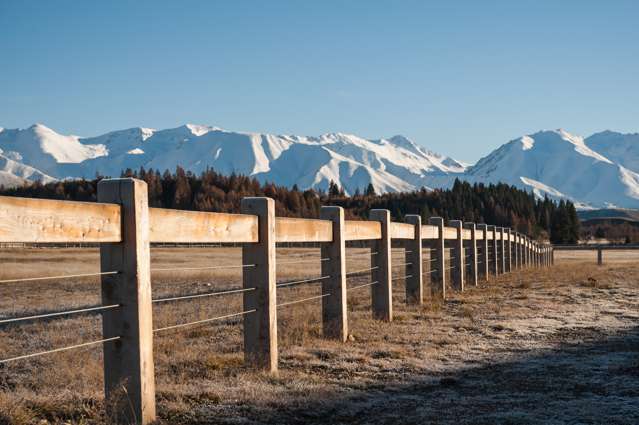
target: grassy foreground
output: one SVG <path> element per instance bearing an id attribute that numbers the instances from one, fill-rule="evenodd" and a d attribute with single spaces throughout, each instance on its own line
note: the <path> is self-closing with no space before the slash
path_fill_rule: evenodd
<path id="1" fill-rule="evenodd" d="M 241 319 L 158 334 L 155 344 L 158 409 L 161 423 L 434 423 L 438 424 L 639 423 L 639 272 L 636 253 L 606 253 L 606 265 L 597 268 L 593 253 L 558 253 L 555 268 L 513 273 L 452 296 L 444 304 L 427 301 L 423 307 L 404 306 L 403 283 L 397 281 L 394 323 L 371 321 L 368 287 L 349 292 L 351 341 L 340 344 L 320 339 L 320 301 L 282 307 L 279 313 L 280 373 L 274 377 L 254 372 L 243 365 Z M 63 423 L 109 423 L 103 416 L 101 349 L 97 347 L 36 358 L 0 366 L 0 424 Z M 0 284 L 0 312 L 2 316 L 99 304 L 99 285 L 94 277 L 67 281 Z M 98 317 L 79 317 L 0 328 L 0 358 L 101 338 Z M 2 249 L 0 279 L 96 271 L 97 250 L 55 249 Z M 154 297 L 241 286 L 240 269 L 197 272 L 154 272 Z M 160 304 L 154 310 L 155 328 L 241 310 L 241 294 L 225 297 Z M 240 263 L 239 249 L 153 249 L 153 267 L 168 268 Z M 319 275 L 318 264 L 283 265 L 278 272 L 278 281 Z M 281 302 L 319 294 L 318 284 L 279 290 Z M 318 250 L 284 249 L 278 251 L 279 260 L 318 258 Z M 349 271 L 368 267 L 366 257 L 349 260 Z M 366 283 L 366 278 L 349 279 L 349 286 Z M 403 262 L 402 252 L 396 251 L 397 263 Z M 348 254 L 359 254 L 365 251 L 353 249 Z"/>

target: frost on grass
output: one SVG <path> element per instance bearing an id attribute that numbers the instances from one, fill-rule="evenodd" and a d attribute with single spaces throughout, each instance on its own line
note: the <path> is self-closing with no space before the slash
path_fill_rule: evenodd
<path id="1" fill-rule="evenodd" d="M 158 409 L 161 423 L 427 423 L 444 424 L 639 423 L 639 274 L 633 254 L 611 256 L 605 267 L 597 267 L 592 257 L 561 257 L 553 270 L 516 272 L 455 295 L 443 303 L 428 299 L 419 307 L 405 307 L 403 282 L 394 287 L 396 322 L 386 323 L 371 320 L 369 288 L 348 293 L 351 340 L 345 344 L 321 340 L 319 303 L 299 304 L 279 311 L 280 372 L 276 377 L 254 372 L 243 364 L 241 321 L 205 326 L 158 336 L 155 342 Z M 104 423 L 100 349 L 93 349 L 0 368 L 0 423 L 28 424 L 41 422 Z M 49 282 L 30 287 L 5 285 L 0 288 L 0 309 L 5 314 L 41 309 L 45 306 L 82 305 L 97 301 L 98 283 L 89 279 L 75 282 Z M 76 318 L 66 320 L 0 330 L 2 356 L 99 336 L 99 319 Z M 9 277 L 29 273 L 49 274 L 58 268 L 89 269 L 97 258 L 96 252 L 29 250 L 18 253 L 2 253 L 11 267 L 0 271 Z M 160 296 L 237 286 L 240 276 L 236 269 L 225 272 L 153 275 L 154 295 Z M 226 300 L 177 303 L 156 308 L 154 320 L 160 326 L 208 317 L 239 308 L 241 297 Z M 194 250 L 154 250 L 154 266 L 204 266 L 214 258 L 230 264 L 238 261 L 239 249 Z M 278 270 L 278 280 L 318 275 L 319 268 L 307 263 Z M 279 292 L 282 302 L 318 293 L 317 284 Z M 353 270 L 365 267 L 365 258 L 347 265 Z M 279 253 L 284 256 L 299 254 L 293 249 Z M 364 278 L 348 283 L 354 285 L 365 283 Z M 310 249 L 304 255 L 319 255 Z"/>

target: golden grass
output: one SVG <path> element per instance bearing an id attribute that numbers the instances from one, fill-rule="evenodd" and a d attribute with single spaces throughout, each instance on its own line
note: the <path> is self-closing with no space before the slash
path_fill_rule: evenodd
<path id="1" fill-rule="evenodd" d="M 602 268 L 571 255 L 552 270 L 527 270 L 493 279 L 461 294 L 451 292 L 447 302 L 427 297 L 422 306 L 406 306 L 403 282 L 394 286 L 395 321 L 387 323 L 371 320 L 369 287 L 348 292 L 350 341 L 342 344 L 322 339 L 320 301 L 287 306 L 277 311 L 281 372 L 275 377 L 254 372 L 243 364 L 241 319 L 159 333 L 155 339 L 155 353 L 158 408 L 162 423 L 190 423 L 202 420 L 193 411 L 204 406 L 230 418 L 240 412 L 234 406 L 247 406 L 267 412 L 267 418 L 277 418 L 277 409 L 303 407 L 310 400 L 328 400 L 345 391 L 360 391 L 402 378 L 408 369 L 411 374 L 422 374 L 436 361 L 454 362 L 468 346 L 486 346 L 473 356 L 489 355 L 492 340 L 513 332 L 523 332 L 519 320 L 536 312 L 562 311 L 571 303 L 581 302 L 576 294 L 593 294 L 609 298 L 611 290 L 636 285 L 637 274 L 627 256 Z M 102 389 L 102 356 L 99 347 L 66 352 L 0 366 L 0 424 L 61 423 L 105 423 Z M 0 284 L 0 315 L 8 316 L 99 304 L 99 284 L 96 278 Z M 101 338 L 99 316 L 79 316 L 0 328 L 0 358 Z M 17 249 L 1 251 L 0 279 L 98 271 L 98 252 L 94 249 Z M 153 297 L 200 292 L 241 286 L 241 269 L 192 272 L 173 271 L 153 273 Z M 241 294 L 220 298 L 191 300 L 155 305 L 153 326 L 160 327 L 241 311 Z M 194 267 L 241 263 L 240 250 L 235 248 L 208 249 L 153 249 L 152 259 L 153 268 Z M 278 281 L 319 276 L 319 263 L 284 265 L 278 271 Z M 281 302 L 319 294 L 319 283 L 277 290 Z M 278 259 L 319 258 L 318 249 L 278 249 Z M 347 263 L 348 271 L 369 267 L 368 258 L 360 257 Z M 368 282 L 367 276 L 348 280 L 350 286 Z M 396 262 L 403 262 L 401 252 L 397 250 Z M 364 249 L 353 249 L 348 252 L 363 253 Z M 559 252 L 558 265 L 563 261 Z"/>

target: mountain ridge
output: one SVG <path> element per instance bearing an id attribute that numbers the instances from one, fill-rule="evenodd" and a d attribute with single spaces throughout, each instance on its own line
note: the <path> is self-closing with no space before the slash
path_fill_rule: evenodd
<path id="1" fill-rule="evenodd" d="M 450 187 L 455 179 L 486 183 L 503 182 L 533 191 L 536 195 L 571 199 L 581 208 L 614 207 L 639 208 L 639 134 L 624 134 L 606 130 L 584 138 L 561 129 L 540 131 L 511 140 L 489 153 L 472 166 L 451 157 L 432 151 L 399 134 L 387 138 L 369 139 L 346 133 L 327 133 L 317 136 L 279 135 L 261 133 L 228 131 L 219 127 L 189 123 L 175 128 L 157 129 L 134 127 L 90 137 L 60 134 L 39 122 L 25 129 L 9 129 L 0 127 L 0 185 L 13 186 L 36 180 L 47 181 L 70 178 L 91 178 L 97 175 L 118 176 L 126 169 L 153 168 L 161 171 L 179 166 L 197 174 L 210 167 L 223 174 L 235 173 L 253 176 L 263 182 L 270 181 L 282 185 L 327 190 L 332 180 L 350 194 L 363 190 L 371 183 L 378 193 Z"/>

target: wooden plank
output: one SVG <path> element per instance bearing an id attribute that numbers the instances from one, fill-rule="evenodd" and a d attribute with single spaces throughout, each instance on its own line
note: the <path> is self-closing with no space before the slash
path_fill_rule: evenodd
<path id="1" fill-rule="evenodd" d="M 422 239 L 430 239 L 435 240 L 439 238 L 439 229 L 437 226 L 429 225 L 422 225 Z"/>
<path id="2" fill-rule="evenodd" d="M 439 217 L 431 217 L 429 220 L 429 225 L 438 228 L 437 239 L 432 239 L 429 243 L 431 249 L 430 254 L 430 266 L 431 292 L 432 297 L 441 299 L 445 299 L 446 295 L 446 278 L 447 270 L 445 258 L 445 250 L 444 225 L 443 218 Z"/>
<path id="3" fill-rule="evenodd" d="M 405 242 L 405 262 L 407 263 L 405 271 L 406 275 L 405 290 L 407 304 L 414 304 L 421 305 L 423 302 L 423 252 L 422 245 L 423 241 L 421 219 L 420 215 L 406 215 L 405 219 L 413 228 L 413 239 Z"/>
<path id="4" fill-rule="evenodd" d="M 239 243 L 247 242 L 253 243 L 258 241 L 258 219 L 255 215 L 202 212 L 153 208 L 149 208 L 150 222 L 150 236 L 151 242 L 177 243 L 230 243 L 234 242 Z"/>
<path id="5" fill-rule="evenodd" d="M 128 178 L 124 179 L 106 179 L 99 182 L 97 190 L 98 200 L 105 202 L 116 202 L 122 205 L 122 218 L 123 238 L 122 243 L 105 243 L 100 245 L 100 256 L 101 272 L 119 270 L 118 274 L 101 276 L 102 305 L 119 304 L 119 308 L 107 310 L 102 313 L 103 339 L 119 337 L 117 341 L 103 345 L 105 395 L 108 418 L 116 418 L 110 423 L 127 424 L 134 423 L 143 425 L 155 422 L 156 417 L 153 345 L 152 293 L 150 271 L 149 220 L 147 186 L 144 181 Z"/>
<path id="6" fill-rule="evenodd" d="M 457 239 L 457 230 L 451 227 L 444 227 L 444 239 L 448 240 L 452 240 Z"/>
<path id="7" fill-rule="evenodd" d="M 242 264 L 254 264 L 254 267 L 245 268 L 242 274 L 243 288 L 249 290 L 243 293 L 243 311 L 254 311 L 243 318 L 245 360 L 246 364 L 273 374 L 277 373 L 279 356 L 277 330 L 276 252 L 275 229 L 275 203 L 273 199 L 265 197 L 252 197 L 241 199 L 241 209 L 243 213 L 257 216 L 259 232 L 258 243 L 242 244 Z"/>
<path id="8" fill-rule="evenodd" d="M 489 277 L 489 268 L 490 264 L 489 255 L 489 245 L 487 237 L 489 233 L 487 230 L 487 225 L 482 223 L 477 225 L 477 233 L 481 233 L 483 236 L 479 245 L 480 247 L 480 258 L 478 261 L 478 275 L 487 281 L 488 281 Z"/>
<path id="9" fill-rule="evenodd" d="M 113 204 L 51 200 L 0 196 L 0 242 L 50 243 L 75 242 L 121 242 L 121 206 Z"/>
<path id="10" fill-rule="evenodd" d="M 415 230 L 413 225 L 406 223 L 392 222 L 390 232 L 391 230 L 391 239 L 414 239 L 415 235 Z"/>
<path id="11" fill-rule="evenodd" d="M 275 224 L 276 242 L 332 242 L 332 222 L 327 220 L 294 218 L 290 218 L 280 217 L 275 219 Z"/>
<path id="12" fill-rule="evenodd" d="M 322 321 L 324 337 L 346 343 L 348 336 L 348 323 L 346 273 L 346 250 L 344 236 L 344 211 L 342 207 L 336 206 L 322 206 L 320 213 L 321 218 L 332 221 L 332 242 L 321 244 L 321 258 L 329 260 L 321 262 L 321 276 L 328 276 L 321 283 L 322 294 L 326 296 L 322 300 Z"/>
<path id="13" fill-rule="evenodd" d="M 468 278 L 469 282 L 476 286 L 478 285 L 478 279 L 479 275 L 478 270 L 478 262 L 477 239 L 476 237 L 477 233 L 476 224 L 473 222 L 468 222 L 463 225 L 471 234 L 471 239 L 466 242 L 467 247 L 469 251 L 469 254 L 467 258 L 469 265 L 470 265 L 469 270 Z"/>
<path id="14" fill-rule="evenodd" d="M 464 291 L 464 286 L 465 274 L 466 270 L 465 263 L 465 257 L 466 257 L 463 240 L 463 224 L 461 220 L 450 220 L 449 224 L 453 230 L 454 229 L 457 236 L 451 246 L 451 268 L 451 283 L 453 288 L 459 291 Z"/>
<path id="15" fill-rule="evenodd" d="M 371 257 L 371 267 L 376 267 L 372 272 L 372 281 L 379 282 L 371 287 L 373 318 L 384 321 L 390 322 L 393 320 L 392 285 L 391 242 L 391 225 L 390 210 L 376 209 L 370 211 L 369 216 L 371 220 L 377 220 L 380 224 L 382 235 L 380 239 L 375 241 L 372 248 L 378 254 Z"/>
<path id="16" fill-rule="evenodd" d="M 485 233 L 483 229 L 481 229 L 477 228 L 475 231 L 476 240 L 484 240 L 485 236 Z"/>
<path id="17" fill-rule="evenodd" d="M 470 230 L 466 229 L 462 229 L 462 239 L 465 240 L 472 240 L 472 234 Z"/>
<path id="18" fill-rule="evenodd" d="M 365 221 L 345 220 L 345 238 L 347 241 L 360 240 L 376 240 L 381 238 L 381 224 L 377 221 Z"/>

